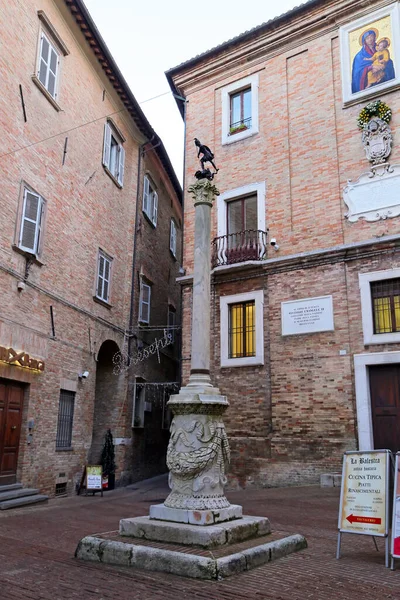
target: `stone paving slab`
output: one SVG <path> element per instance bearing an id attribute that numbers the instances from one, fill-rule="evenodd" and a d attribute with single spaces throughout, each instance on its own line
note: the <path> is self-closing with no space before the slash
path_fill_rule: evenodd
<path id="1" fill-rule="evenodd" d="M 228 491 L 227 496 L 231 503 L 242 505 L 245 513 L 269 517 L 273 531 L 285 532 L 298 531 L 307 538 L 307 549 L 220 581 L 205 581 L 121 566 L 79 561 L 74 558 L 74 552 L 80 539 L 95 532 L 115 531 L 121 518 L 148 514 L 150 504 L 162 502 L 169 492 L 166 478 L 133 484 L 135 489 L 120 489 L 100 495 L 51 499 L 48 504 L 0 512 L 0 600 L 302 600 L 400 600 L 400 560 L 395 572 L 384 567 L 384 542 L 378 537 L 379 553 L 375 550 L 373 542 L 368 536 L 342 535 L 342 558 L 336 561 L 337 525 L 340 488 L 322 488 L 316 486 Z"/>

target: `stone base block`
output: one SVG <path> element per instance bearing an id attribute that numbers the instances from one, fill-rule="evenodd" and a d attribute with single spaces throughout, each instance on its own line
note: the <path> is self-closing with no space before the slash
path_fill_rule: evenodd
<path id="1" fill-rule="evenodd" d="M 341 487 L 342 474 L 340 473 L 327 473 L 325 474 L 321 474 L 320 477 L 320 487 Z"/>
<path id="2" fill-rule="evenodd" d="M 207 526 L 243 518 L 241 505 L 231 505 L 227 508 L 215 510 L 190 510 L 170 508 L 162 504 L 150 506 L 149 515 L 150 519 L 165 521 L 188 524 L 202 526 Z"/>
<path id="3" fill-rule="evenodd" d="M 144 517 L 121 519 L 119 531 L 121 536 L 127 536 L 155 541 L 172 543 L 181 545 L 198 546 L 205 548 L 215 548 L 227 544 L 235 543 L 259 537 L 270 533 L 270 521 L 264 517 L 243 516 L 243 518 L 203 527 L 195 525 L 161 521 Z"/>
<path id="4" fill-rule="evenodd" d="M 219 580 L 251 569 L 307 547 L 306 539 L 302 535 L 296 534 L 264 544 L 258 545 L 230 555 L 219 558 L 213 558 L 170 550 L 138 545 L 90 536 L 83 538 L 79 543 L 74 556 L 78 559 L 102 563 L 135 567 L 155 571 L 165 572 L 188 577 L 209 580 Z"/>

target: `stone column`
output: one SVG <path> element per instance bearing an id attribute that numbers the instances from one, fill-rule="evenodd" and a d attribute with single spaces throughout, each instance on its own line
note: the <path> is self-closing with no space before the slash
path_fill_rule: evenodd
<path id="1" fill-rule="evenodd" d="M 211 211 L 214 199 L 219 193 L 216 187 L 207 179 L 201 179 L 191 186 L 188 191 L 193 194 L 195 210 L 194 263 L 193 286 L 192 319 L 191 366 L 191 372 L 188 387 L 196 387 L 201 386 L 212 387 L 210 376 L 210 300 L 211 296 L 210 288 L 211 254 Z"/>
<path id="2" fill-rule="evenodd" d="M 194 258 L 191 372 L 188 385 L 180 390 L 179 394 L 171 396 L 168 404 L 174 415 L 171 427 L 171 435 L 167 453 L 167 462 L 171 492 L 163 505 L 152 506 L 150 510 L 150 518 L 192 523 L 202 525 L 242 517 L 242 507 L 230 505 L 224 494 L 224 486 L 226 482 L 225 465 L 230 461 L 230 450 L 222 416 L 229 404 L 226 397 L 221 395 L 218 389 L 212 386 L 210 375 L 210 285 L 211 259 L 211 210 L 215 196 L 220 194 L 217 189 L 208 179 L 200 179 L 188 189 L 193 194 L 195 209 L 195 239 Z"/>

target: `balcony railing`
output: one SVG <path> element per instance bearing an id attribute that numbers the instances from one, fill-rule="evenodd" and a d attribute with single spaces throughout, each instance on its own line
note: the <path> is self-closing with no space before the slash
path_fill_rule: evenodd
<path id="1" fill-rule="evenodd" d="M 261 261 L 267 259 L 267 233 L 261 230 L 254 230 L 250 229 L 218 237 L 213 240 L 212 247 L 212 267 L 241 263 L 247 261 Z"/>

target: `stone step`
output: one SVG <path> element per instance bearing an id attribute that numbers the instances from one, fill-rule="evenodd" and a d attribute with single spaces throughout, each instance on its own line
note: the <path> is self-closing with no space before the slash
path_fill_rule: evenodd
<path id="1" fill-rule="evenodd" d="M 29 505 L 48 501 L 48 496 L 36 494 L 36 495 L 22 497 L 0 502 L 0 510 L 5 510 Z"/>
<path id="2" fill-rule="evenodd" d="M 13 483 L 15 484 L 1 485 L 0 486 L 0 493 L 6 492 L 12 490 L 20 489 L 24 487 L 23 486 L 21 483 Z"/>
<path id="3" fill-rule="evenodd" d="M 23 488 L 21 485 L 21 488 L 16 489 L 8 491 L 3 491 L 0 487 L 0 503 L 4 501 L 10 500 L 27 496 L 32 496 L 38 494 L 39 490 L 32 488 Z"/>

